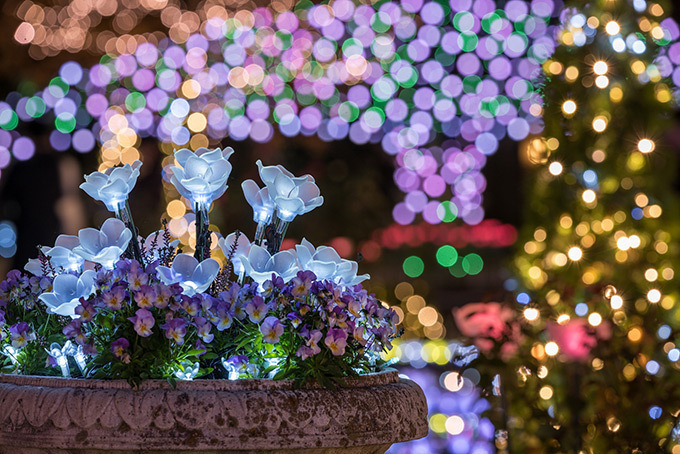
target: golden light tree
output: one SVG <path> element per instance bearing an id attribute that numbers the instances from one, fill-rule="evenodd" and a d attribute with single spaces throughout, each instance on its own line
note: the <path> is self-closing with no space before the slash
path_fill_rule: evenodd
<path id="1" fill-rule="evenodd" d="M 637 0 L 600 0 L 591 2 L 567 2 L 556 31 L 558 46 L 554 56 L 543 65 L 545 75 L 544 98 L 544 134 L 528 142 L 527 151 L 532 164 L 525 221 L 514 263 L 521 289 L 518 297 L 526 330 L 520 354 L 510 361 L 510 373 L 503 376 L 509 438 L 499 440 L 498 446 L 520 452 L 615 453 L 624 452 L 680 452 L 672 435 L 680 409 L 680 310 L 677 270 L 680 233 L 680 200 L 672 187 L 677 163 L 673 152 L 664 145 L 664 135 L 672 125 L 674 88 L 671 79 L 680 48 L 670 44 L 679 37 L 677 26 L 668 16 L 667 4 Z"/>

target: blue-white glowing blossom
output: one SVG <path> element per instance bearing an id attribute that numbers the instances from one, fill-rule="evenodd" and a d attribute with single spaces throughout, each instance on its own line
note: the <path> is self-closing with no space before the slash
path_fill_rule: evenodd
<path id="1" fill-rule="evenodd" d="M 195 205 L 208 206 L 225 192 L 228 186 L 227 181 L 232 170 L 232 166 L 228 160 L 234 151 L 231 147 L 220 149 L 209 150 L 205 148 L 199 148 L 195 153 L 187 149 L 176 150 L 174 156 L 179 166 L 170 167 L 172 173 L 171 182 L 182 196 L 188 199 Z"/>
<path id="2" fill-rule="evenodd" d="M 112 269 L 114 264 L 120 257 L 126 249 L 132 237 L 132 233 L 121 220 L 110 218 L 105 221 L 100 230 L 93 228 L 89 228 L 81 229 L 78 233 L 80 244 L 73 249 L 73 253 L 78 255 L 87 260 L 99 264 L 108 269 Z"/>
<path id="3" fill-rule="evenodd" d="M 369 278 L 369 274 L 357 275 L 358 269 L 358 263 L 354 261 L 343 259 L 334 248 L 326 246 L 320 246 L 316 249 L 312 243 L 305 239 L 303 239 L 300 245 L 296 245 L 296 250 L 299 264 L 301 269 L 311 271 L 321 280 L 328 280 L 340 284 L 344 284 L 348 286 L 353 286 Z"/>
<path id="4" fill-rule="evenodd" d="M 213 259 L 207 259 L 200 262 L 193 256 L 186 254 L 178 254 L 173 261 L 172 267 L 160 266 L 157 269 L 157 273 L 160 280 L 167 285 L 178 283 L 182 286 L 184 295 L 191 296 L 197 293 L 205 292 L 215 279 L 220 269 L 219 263 Z"/>
<path id="5" fill-rule="evenodd" d="M 121 167 L 112 167 L 108 169 L 103 173 L 97 171 L 85 176 L 85 182 L 80 185 L 80 188 L 86 192 L 91 197 L 96 200 L 104 202 L 108 210 L 114 212 L 120 208 L 121 204 L 124 204 L 135 185 L 140 173 L 140 169 L 142 165 L 141 161 L 135 161 L 132 165 L 126 164 Z"/>
<path id="6" fill-rule="evenodd" d="M 281 251 L 272 255 L 264 248 L 257 245 L 252 245 L 247 255 L 243 254 L 239 255 L 239 259 L 243 265 L 246 275 L 253 279 L 257 283 L 261 284 L 272 278 L 272 274 L 279 276 L 285 281 L 292 279 L 299 270 L 296 259 L 296 255 L 290 251 Z"/>
<path id="7" fill-rule="evenodd" d="M 79 318 L 75 313 L 75 309 L 79 304 L 80 298 L 89 298 L 95 291 L 95 281 L 96 273 L 92 270 L 86 270 L 79 276 L 71 274 L 61 274 L 55 277 L 53 284 L 53 291 L 42 293 L 39 298 L 47 307 L 47 312 L 63 316 L 68 316 L 74 318 Z"/>

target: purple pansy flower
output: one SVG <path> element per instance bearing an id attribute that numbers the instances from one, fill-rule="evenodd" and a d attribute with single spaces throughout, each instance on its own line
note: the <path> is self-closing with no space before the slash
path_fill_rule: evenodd
<path id="1" fill-rule="evenodd" d="M 90 322 L 98 312 L 96 308 L 94 307 L 94 303 L 90 301 L 87 301 L 81 298 L 81 304 L 75 308 L 75 314 L 79 315 L 82 322 L 85 323 Z"/>
<path id="2" fill-rule="evenodd" d="M 344 330 L 335 328 L 336 329 L 330 329 L 327 334 L 325 340 L 326 345 L 331 351 L 334 356 L 340 356 L 344 354 L 347 343 L 347 334 Z"/>
<path id="3" fill-rule="evenodd" d="M 206 319 L 202 317 L 196 317 L 194 321 L 196 325 L 197 330 L 197 334 L 201 340 L 209 344 L 214 339 L 214 335 L 210 333 L 212 326 L 210 322 Z"/>
<path id="4" fill-rule="evenodd" d="M 36 335 L 31 328 L 26 322 L 20 322 L 16 324 L 11 326 L 9 331 L 10 333 L 10 338 L 13 348 L 18 349 L 22 348 L 28 344 L 28 342 L 32 341 L 36 339 Z"/>
<path id="5" fill-rule="evenodd" d="M 139 288 L 134 294 L 135 301 L 140 308 L 148 308 L 153 307 L 154 303 L 156 300 L 157 296 L 152 286 L 144 284 L 139 287 Z"/>
<path id="6" fill-rule="evenodd" d="M 269 310 L 269 308 L 262 297 L 256 296 L 246 305 L 245 310 L 248 315 L 249 319 L 254 323 L 258 323 L 263 320 L 266 316 Z"/>
<path id="7" fill-rule="evenodd" d="M 271 344 L 275 344 L 279 342 L 280 337 L 284 331 L 284 327 L 280 320 L 274 316 L 270 316 L 265 318 L 260 327 L 260 330 L 263 336 L 264 341 Z"/>
<path id="8" fill-rule="evenodd" d="M 152 333 L 152 329 L 155 324 L 155 320 L 152 313 L 145 309 L 142 308 L 137 310 L 134 317 L 129 317 L 128 320 L 134 324 L 134 328 L 138 335 L 142 337 L 149 337 Z"/>
<path id="9" fill-rule="evenodd" d="M 119 338 L 111 343 L 111 351 L 116 358 L 122 360 L 123 360 L 126 354 L 129 358 L 125 351 L 129 346 L 129 341 L 125 338 Z"/>
<path id="10" fill-rule="evenodd" d="M 166 338 L 174 340 L 176 344 L 181 345 L 184 343 L 184 337 L 186 334 L 186 322 L 182 319 L 177 318 L 173 318 L 163 325 L 161 325 L 161 329 L 165 330 L 165 334 Z"/>

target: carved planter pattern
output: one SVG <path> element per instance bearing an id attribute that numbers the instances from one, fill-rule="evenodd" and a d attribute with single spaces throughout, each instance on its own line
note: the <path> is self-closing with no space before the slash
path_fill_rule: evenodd
<path id="1" fill-rule="evenodd" d="M 123 453 L 294 453 L 298 454 L 345 453 L 357 454 L 382 453 L 393 443 L 419 438 L 427 434 L 427 407 L 423 391 L 414 382 L 399 379 L 396 371 L 389 371 L 347 381 L 349 386 L 334 392 L 315 386 L 295 390 L 291 381 L 253 380 L 226 381 L 222 380 L 179 382 L 175 390 L 164 380 L 145 381 L 138 390 L 132 390 L 125 381 L 81 380 L 41 377 L 0 375 L 0 454 Z"/>

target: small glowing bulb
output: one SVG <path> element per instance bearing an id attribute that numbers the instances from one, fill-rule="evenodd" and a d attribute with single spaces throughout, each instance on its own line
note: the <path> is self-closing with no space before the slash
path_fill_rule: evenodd
<path id="1" fill-rule="evenodd" d="M 646 280 L 650 282 L 655 282 L 658 278 L 658 274 L 657 270 L 653 268 L 650 268 L 645 271 L 644 275 Z"/>
<path id="2" fill-rule="evenodd" d="M 530 307 L 525 309 L 523 313 L 526 320 L 531 321 L 533 321 L 537 320 L 540 314 L 538 310 L 536 308 Z"/>
<path id="3" fill-rule="evenodd" d="M 594 118 L 592 124 L 593 129 L 597 132 L 603 132 L 607 127 L 607 122 L 608 124 L 607 118 L 601 115 Z"/>
<path id="4" fill-rule="evenodd" d="M 559 347 L 557 343 L 553 341 L 551 341 L 545 344 L 545 353 L 549 356 L 556 356 L 559 351 Z"/>
<path id="5" fill-rule="evenodd" d="M 582 250 L 578 247 L 577 246 L 573 246 L 568 250 L 567 255 L 572 261 L 578 261 L 582 259 L 583 254 Z"/>
<path id="6" fill-rule="evenodd" d="M 562 105 L 562 110 L 566 115 L 570 115 L 574 114 L 577 108 L 577 107 L 576 103 L 572 100 L 566 100 Z"/>
<path id="7" fill-rule="evenodd" d="M 539 391 L 539 396 L 544 400 L 546 400 L 551 399 L 554 393 L 553 388 L 547 385 L 542 387 Z"/>
<path id="8" fill-rule="evenodd" d="M 593 72 L 598 75 L 603 75 L 607 73 L 608 71 L 608 66 L 606 62 L 600 60 L 596 62 L 593 66 Z"/>
<path id="9" fill-rule="evenodd" d="M 605 31 L 611 36 L 618 34 L 620 31 L 620 27 L 618 23 L 614 21 L 611 21 L 607 23 L 605 27 Z"/>
<path id="10" fill-rule="evenodd" d="M 559 162 L 555 161 L 550 164 L 548 169 L 550 173 L 554 176 L 556 176 L 560 175 L 563 171 L 563 165 Z"/>
<path id="11" fill-rule="evenodd" d="M 570 316 L 567 314 L 561 314 L 557 319 L 557 323 L 561 325 L 563 325 L 569 322 L 570 320 Z"/>
<path id="12" fill-rule="evenodd" d="M 600 325 L 602 322 L 602 317 L 599 313 L 595 312 L 592 312 L 588 317 L 588 322 L 591 326 L 595 327 Z"/>
<path id="13" fill-rule="evenodd" d="M 657 289 L 652 289 L 647 292 L 647 299 L 652 303 L 658 303 L 661 299 L 661 292 Z"/>
<path id="14" fill-rule="evenodd" d="M 602 76 L 598 76 L 595 80 L 595 84 L 598 88 L 602 89 L 606 88 L 609 84 L 609 79 L 607 76 L 601 75 Z"/>
<path id="15" fill-rule="evenodd" d="M 616 310 L 621 309 L 623 305 L 623 301 L 622 297 L 618 295 L 615 295 L 611 297 L 610 301 L 610 305 L 612 309 Z"/>
<path id="16" fill-rule="evenodd" d="M 585 203 L 589 204 L 595 202 L 597 197 L 595 192 L 593 190 L 589 189 L 585 190 L 582 194 L 582 198 Z"/>
<path id="17" fill-rule="evenodd" d="M 641 244 L 641 240 L 639 236 L 637 235 L 631 235 L 629 238 L 629 243 L 631 248 L 636 248 L 640 246 Z"/>
<path id="18" fill-rule="evenodd" d="M 638 150 L 643 153 L 648 153 L 652 152 L 655 148 L 655 144 L 652 140 L 648 139 L 642 139 L 638 142 L 637 146 Z"/>
<path id="19" fill-rule="evenodd" d="M 617 241 L 617 246 L 621 251 L 625 251 L 631 248 L 629 237 L 621 236 Z"/>

